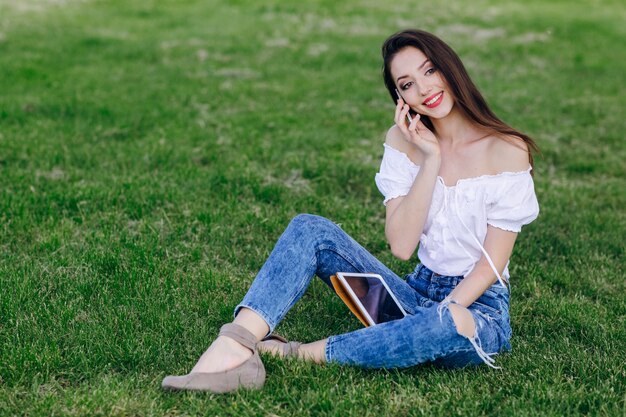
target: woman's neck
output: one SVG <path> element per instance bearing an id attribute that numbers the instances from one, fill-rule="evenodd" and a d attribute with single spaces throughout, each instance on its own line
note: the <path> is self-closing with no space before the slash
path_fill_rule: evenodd
<path id="1" fill-rule="evenodd" d="M 435 129 L 435 133 L 440 142 L 447 143 L 449 146 L 454 147 L 475 139 L 487 133 L 474 123 L 471 122 L 455 105 L 446 117 L 439 119 L 430 118 Z"/>

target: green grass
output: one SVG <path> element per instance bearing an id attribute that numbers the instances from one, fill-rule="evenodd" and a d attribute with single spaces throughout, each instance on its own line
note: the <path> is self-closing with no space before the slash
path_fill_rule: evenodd
<path id="1" fill-rule="evenodd" d="M 625 415 L 626 311 L 624 260 L 626 165 L 625 133 L 626 7 L 618 1 L 533 1 L 516 4 L 487 0 L 473 2 L 357 1 L 104 1 L 0 0 L 0 411 L 0 415 L 222 415 L 427 415 Z M 384 210 L 373 180 L 382 152 L 383 134 L 392 122 L 393 107 L 380 77 L 380 45 L 387 35 L 406 27 L 420 27 L 440 35 L 456 49 L 491 105 L 504 120 L 535 137 L 543 153 L 536 158 L 535 179 L 542 215 L 520 235 L 512 261 L 512 353 L 499 357 L 500 372 L 485 367 L 447 371 L 427 365 L 399 371 L 374 371 L 265 359 L 269 379 L 264 390 L 223 396 L 162 393 L 158 385 L 165 374 L 188 371 L 242 297 L 288 221 L 299 212 L 329 216 L 399 274 L 410 272 L 415 263 L 393 259 L 384 240 Z M 358 324 L 322 283 L 315 283 L 278 329 L 291 339 L 309 341 L 356 329 Z"/>

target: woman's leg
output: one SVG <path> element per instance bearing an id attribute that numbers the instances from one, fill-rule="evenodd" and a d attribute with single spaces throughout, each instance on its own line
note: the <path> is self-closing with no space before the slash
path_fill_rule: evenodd
<path id="1" fill-rule="evenodd" d="M 302 345 L 298 350 L 298 358 L 322 364 L 328 360 L 345 364 L 367 367 L 386 368 L 406 367 L 429 361 L 448 367 L 461 367 L 472 364 L 486 363 L 494 368 L 492 355 L 503 350 L 510 350 L 508 326 L 508 308 L 496 313 L 489 305 L 474 303 L 469 309 L 456 304 L 430 302 L 418 310 L 413 316 L 376 326 Z M 273 340 L 259 345 L 259 349 L 279 356 L 283 355 L 283 343 Z M 472 326 L 464 326 L 464 322 L 458 318 L 464 315 L 468 316 Z M 488 297 L 484 296 L 481 301 Z"/>
<path id="2" fill-rule="evenodd" d="M 447 277 L 436 274 L 422 266 L 409 278 L 409 284 L 418 294 L 420 306 L 413 309 L 407 317 L 311 343 L 302 345 L 298 352 L 299 358 L 312 360 L 319 363 L 329 361 L 362 367 L 385 368 L 401 368 L 431 361 L 447 367 L 459 367 L 484 363 L 493 366 L 491 355 L 509 349 L 510 329 L 508 315 L 508 291 L 495 284 L 468 308 L 444 301 L 449 294 L 463 277 Z M 281 342 L 263 343 L 267 350 L 279 355 L 282 353 Z M 460 317 L 469 316 L 472 326 L 464 326 Z"/>
<path id="3" fill-rule="evenodd" d="M 274 249 L 261 269 L 243 300 L 235 309 L 235 316 L 243 306 L 254 311 L 265 320 L 271 333 L 299 298 L 304 294 L 315 274 L 331 287 L 330 276 L 339 272 L 368 272 L 380 274 L 406 310 L 410 312 L 420 305 L 419 294 L 404 281 L 378 260 L 334 223 L 324 217 L 305 214 L 296 216 L 279 239 Z"/>
<path id="4" fill-rule="evenodd" d="M 298 215 L 291 222 L 276 244 L 272 252 L 254 280 L 248 292 L 242 301 L 235 309 L 235 322 L 248 329 L 260 339 L 273 330 L 308 287 L 313 276 L 317 275 L 325 282 L 330 285 L 329 277 L 339 271 L 346 272 L 369 272 L 381 274 L 409 315 L 417 310 L 422 303 L 421 296 L 403 280 L 385 266 L 334 223 L 322 217 L 311 215 Z M 233 367 L 244 361 L 252 353 L 243 347 L 231 359 L 228 353 L 235 342 L 227 338 L 220 337 L 213 343 L 194 368 L 194 372 L 215 372 Z M 319 342 L 311 352 L 315 354 L 319 352 Z"/>
<path id="5" fill-rule="evenodd" d="M 458 367 L 481 364 L 485 361 L 467 335 L 463 334 L 457 327 L 450 308 L 439 309 L 440 304 L 436 303 L 428 307 L 421 308 L 414 314 L 401 319 L 358 330 L 350 333 L 330 337 L 326 345 L 325 360 L 332 362 L 370 368 L 402 368 L 432 361 L 447 366 Z M 492 318 L 471 311 L 476 324 L 476 331 L 474 338 L 481 350 L 490 354 L 499 352 L 505 344 L 504 335 Z"/>

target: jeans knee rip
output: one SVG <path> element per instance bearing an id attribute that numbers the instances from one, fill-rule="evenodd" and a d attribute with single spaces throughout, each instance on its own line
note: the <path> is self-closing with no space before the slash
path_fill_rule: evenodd
<path id="1" fill-rule="evenodd" d="M 462 336 L 467 338 L 470 343 L 471 343 L 477 354 L 483 362 L 489 366 L 494 369 L 500 369 L 502 368 L 494 365 L 495 361 L 492 357 L 497 354 L 497 352 L 491 353 L 487 353 L 483 350 L 481 342 L 478 336 L 478 325 L 474 319 L 474 335 L 470 337 L 463 335 L 457 331 L 458 334 Z M 449 308 L 449 304 L 455 304 L 460 305 L 456 300 L 449 298 L 445 298 L 439 305 L 437 308 L 437 312 L 439 316 L 440 323 L 443 323 L 443 312 L 445 308 L 451 316 L 454 325 L 454 318 L 452 317 L 452 313 Z"/>

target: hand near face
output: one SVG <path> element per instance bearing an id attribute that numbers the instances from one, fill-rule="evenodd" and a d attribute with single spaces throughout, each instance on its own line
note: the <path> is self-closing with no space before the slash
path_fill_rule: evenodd
<path id="1" fill-rule="evenodd" d="M 396 107 L 394 120 L 396 125 L 398 126 L 407 141 L 416 145 L 425 156 L 431 156 L 438 155 L 440 152 L 439 142 L 433 132 L 428 129 L 420 119 L 419 113 L 412 117 L 413 119 L 410 124 L 407 124 L 406 117 L 410 109 L 409 105 L 404 103 L 403 99 L 399 99 Z"/>

